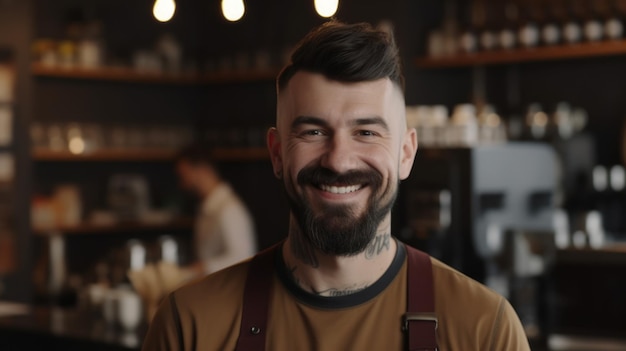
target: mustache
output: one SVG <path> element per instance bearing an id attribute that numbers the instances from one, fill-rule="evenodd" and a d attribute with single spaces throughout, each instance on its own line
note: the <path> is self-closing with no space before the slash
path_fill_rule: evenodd
<path id="1" fill-rule="evenodd" d="M 383 178 L 382 174 L 373 170 L 353 170 L 343 173 L 338 173 L 326 168 L 315 165 L 304 167 L 298 174 L 297 179 L 298 185 L 313 184 L 367 184 L 376 186 L 380 186 L 382 184 Z"/>

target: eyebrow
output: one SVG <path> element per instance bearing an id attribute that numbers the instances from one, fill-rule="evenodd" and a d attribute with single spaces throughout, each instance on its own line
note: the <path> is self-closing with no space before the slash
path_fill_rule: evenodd
<path id="1" fill-rule="evenodd" d="M 378 125 L 382 127 L 386 130 L 388 131 L 389 127 L 385 120 L 382 118 L 377 116 L 375 117 L 361 118 L 351 121 L 351 124 L 359 126 L 366 125 Z"/>
<path id="2" fill-rule="evenodd" d="M 316 117 L 308 116 L 299 116 L 292 122 L 291 127 L 291 129 L 294 130 L 298 127 L 305 124 L 314 125 L 325 127 L 327 127 L 328 123 L 324 120 L 320 118 Z"/>
<path id="3" fill-rule="evenodd" d="M 323 119 L 317 117 L 309 116 L 299 116 L 292 122 L 291 129 L 294 130 L 299 126 L 305 124 L 315 125 L 323 127 L 328 127 L 328 122 Z M 378 125 L 389 131 L 389 126 L 383 118 L 377 116 L 375 117 L 358 118 L 350 121 L 350 125 L 356 126 L 373 125 Z"/>

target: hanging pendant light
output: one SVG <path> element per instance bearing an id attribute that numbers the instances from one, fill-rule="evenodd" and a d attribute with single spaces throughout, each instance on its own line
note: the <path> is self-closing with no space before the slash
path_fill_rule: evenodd
<path id="1" fill-rule="evenodd" d="M 237 21 L 241 19 L 245 13 L 245 5 L 243 0 L 221 0 L 221 7 L 223 15 L 227 20 L 233 22 Z"/>
<path id="2" fill-rule="evenodd" d="M 174 14 L 176 9 L 176 5 L 174 0 L 156 0 L 153 7 L 153 14 L 156 19 L 161 22 L 167 22 L 172 18 Z"/>
<path id="3" fill-rule="evenodd" d="M 322 17 L 323 17 L 327 18 L 332 16 L 337 12 L 339 0 L 314 0 L 314 4 L 316 12 Z"/>

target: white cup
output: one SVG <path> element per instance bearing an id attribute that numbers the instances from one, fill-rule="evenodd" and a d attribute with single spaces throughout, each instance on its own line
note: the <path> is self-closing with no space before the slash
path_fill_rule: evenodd
<path id="1" fill-rule="evenodd" d="M 136 329 L 141 323 L 143 316 L 142 305 L 142 301 L 138 294 L 131 290 L 119 289 L 117 297 L 117 321 L 122 328 L 128 331 Z"/>
<path id="2" fill-rule="evenodd" d="M 107 289 L 102 300 L 102 314 L 104 319 L 107 324 L 111 326 L 115 324 L 117 320 L 118 304 L 118 291 L 115 289 Z"/>

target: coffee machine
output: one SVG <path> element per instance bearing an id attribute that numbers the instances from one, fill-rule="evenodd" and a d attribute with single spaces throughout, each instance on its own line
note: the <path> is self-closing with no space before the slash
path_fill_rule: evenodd
<path id="1" fill-rule="evenodd" d="M 401 184 L 393 221 L 393 230 L 401 240 L 428 253 L 469 276 L 487 285 L 510 299 L 520 316 L 531 324 L 535 324 L 537 299 L 535 287 L 528 288 L 529 279 L 543 275 L 554 253 L 554 239 L 555 197 L 558 187 L 558 160 L 553 148 L 544 143 L 524 142 L 504 143 L 455 148 L 429 148 L 418 151 L 410 177 Z"/>

